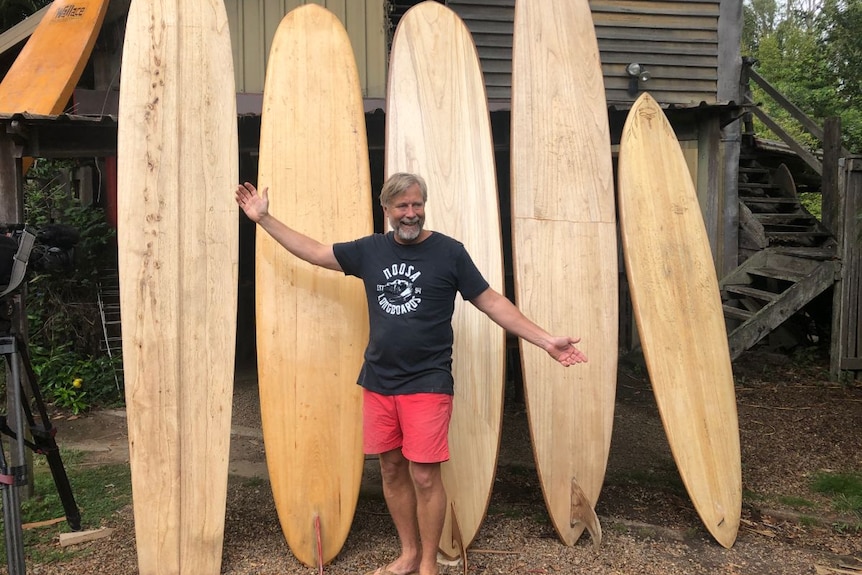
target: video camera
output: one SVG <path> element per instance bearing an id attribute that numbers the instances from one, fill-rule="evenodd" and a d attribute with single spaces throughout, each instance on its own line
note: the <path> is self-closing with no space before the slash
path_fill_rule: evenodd
<path id="1" fill-rule="evenodd" d="M 75 268 L 75 247 L 80 239 L 80 234 L 74 227 L 64 224 L 47 224 L 33 234 L 25 224 L 0 224 L 0 286 L 4 286 L 2 290 L 10 288 L 13 281 L 13 272 L 16 262 L 20 262 L 37 272 L 46 273 L 69 273 Z"/>
<path id="2" fill-rule="evenodd" d="M 75 248 L 80 238 L 79 232 L 70 226 L 62 224 L 48 224 L 34 234 L 23 224 L 0 224 L 0 334 L 6 333 L 10 328 L 13 309 L 10 298 L 21 289 L 29 267 L 40 273 L 69 273 L 75 268 Z"/>

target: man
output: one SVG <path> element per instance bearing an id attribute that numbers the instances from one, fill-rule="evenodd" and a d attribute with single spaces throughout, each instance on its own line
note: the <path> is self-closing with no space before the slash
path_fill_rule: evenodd
<path id="1" fill-rule="evenodd" d="M 369 308 L 370 334 L 358 383 L 363 387 L 364 452 L 379 455 L 385 499 L 400 539 L 402 553 L 395 561 L 376 570 L 375 575 L 437 574 L 436 554 L 445 518 L 446 497 L 441 474 L 441 463 L 449 459 L 447 436 L 452 407 L 453 381 L 451 366 L 453 335 L 451 323 L 457 292 L 506 330 L 542 348 L 565 367 L 588 360 L 575 346 L 579 339 L 551 335 L 524 316 L 510 301 L 489 286 L 460 242 L 424 228 L 427 187 L 419 175 L 402 173 L 391 176 L 382 187 L 380 201 L 392 232 L 373 235 L 350 242 L 325 245 L 291 229 L 268 213 L 267 188 L 260 193 L 249 183 L 237 187 L 236 201 L 245 213 L 291 253 L 309 263 L 362 278 L 365 285 Z"/>

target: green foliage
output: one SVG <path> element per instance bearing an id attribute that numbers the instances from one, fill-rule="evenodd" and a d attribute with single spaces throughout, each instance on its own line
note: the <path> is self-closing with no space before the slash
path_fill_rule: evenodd
<path id="1" fill-rule="evenodd" d="M 38 162 L 30 171 L 25 188 L 25 220 L 29 226 L 38 230 L 47 224 L 58 223 L 70 225 L 80 233 L 80 240 L 75 249 L 75 268 L 68 273 L 41 272 L 31 274 L 28 281 L 27 304 L 30 348 L 34 369 L 47 399 L 78 414 L 95 404 L 117 403 L 120 399 L 113 367 L 121 359 L 108 357 L 101 351 L 102 329 L 97 298 L 98 282 L 105 268 L 113 265 L 114 253 L 112 249 L 114 232 L 107 224 L 103 209 L 82 205 L 71 197 L 65 184 L 66 176 L 74 166 L 71 162 Z"/>
<path id="2" fill-rule="evenodd" d="M 822 126 L 826 118 L 837 117 L 841 119 L 843 146 L 858 153 L 862 148 L 862 70 L 858 63 L 862 57 L 862 37 L 858 32 L 862 27 L 862 0 L 825 0 L 822 5 L 801 6 L 783 3 L 783 13 L 774 0 L 749 0 L 744 8 L 743 54 L 755 58 L 758 62 L 757 71 L 804 112 Z M 751 91 L 755 101 L 763 104 L 764 111 L 779 122 L 794 138 L 812 149 L 818 149 L 821 144 L 792 119 L 790 115 L 754 84 Z M 756 122 L 756 132 L 772 138 L 764 127 Z"/>
<path id="3" fill-rule="evenodd" d="M 30 349 L 33 360 L 33 366 L 44 393 L 52 397 L 55 404 L 60 407 L 69 409 L 75 414 L 81 413 L 92 405 L 107 405 L 118 402 L 117 385 L 114 376 L 116 364 L 120 360 L 111 358 L 106 355 L 92 356 L 83 356 L 70 349 L 71 345 L 66 343 L 51 349 L 30 345 Z"/>
<path id="4" fill-rule="evenodd" d="M 806 210 L 819 220 L 822 220 L 822 195 L 818 193 L 805 192 L 798 194 L 800 202 Z"/>
<path id="5" fill-rule="evenodd" d="M 98 466 L 79 466 L 75 464 L 75 454 L 63 452 L 62 455 L 74 496 L 82 516 L 82 527 L 86 529 L 99 528 L 102 523 L 131 502 L 131 483 L 129 466 L 125 464 Z M 36 455 L 34 459 L 34 497 L 21 502 L 21 515 L 23 523 L 49 520 L 64 516 L 64 510 L 46 460 Z M 61 558 L 65 558 L 87 552 L 72 548 L 58 549 L 55 540 L 60 532 L 70 532 L 68 524 L 64 521 L 54 526 L 24 531 L 24 542 L 27 563 L 45 564 Z M 0 564 L 6 564 L 6 546 L 0 546 Z M 0 539 L 3 535 L 4 525 L 0 521 Z"/>
<path id="6" fill-rule="evenodd" d="M 777 18 L 777 6 L 775 0 L 750 0 L 743 5 L 743 31 L 742 40 L 744 53 L 754 55 L 762 39 L 771 35 L 774 29 Z"/>

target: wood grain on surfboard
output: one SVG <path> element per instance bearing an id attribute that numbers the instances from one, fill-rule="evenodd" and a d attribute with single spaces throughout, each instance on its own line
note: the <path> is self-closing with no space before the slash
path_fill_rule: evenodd
<path id="1" fill-rule="evenodd" d="M 55 0 L 50 7 L 0 84 L 0 112 L 7 113 L 58 114 L 63 112 L 86 65 L 102 25 L 109 0 Z"/>
<path id="2" fill-rule="evenodd" d="M 493 289 L 504 292 L 501 235 L 491 128 L 483 78 L 472 36 L 454 11 L 436 2 L 423 2 L 407 11 L 396 30 L 391 51 L 387 103 L 385 174 L 399 172 L 416 172 L 425 178 L 429 191 L 426 213 L 426 228 L 451 236 L 462 242 Z M 478 309 L 458 297 L 453 318 L 454 342 L 453 354 L 454 400 L 449 434 L 450 460 L 441 467 L 449 501 L 439 549 L 450 558 L 458 555 L 472 542 L 484 517 L 495 475 L 500 435 L 505 372 L 505 332 Z"/>
<path id="3" fill-rule="evenodd" d="M 690 496 L 707 529 L 724 547 L 730 547 L 736 538 L 741 514 L 741 460 L 736 402 L 722 306 L 708 238 L 692 180 L 677 138 L 659 105 L 648 93 L 640 96 L 629 113 L 621 138 L 618 172 L 621 234 L 634 312 L 653 389 L 674 458 Z"/>
<path id="4" fill-rule="evenodd" d="M 513 55 L 512 123 L 512 230 L 516 302 L 524 313 L 550 332 L 583 338 L 579 345 L 590 361 L 565 369 L 549 359 L 543 349 L 521 342 L 521 356 L 529 422 L 538 472 L 550 518 L 561 540 L 569 546 L 578 540 L 597 501 L 605 474 L 612 429 L 618 353 L 618 269 L 613 180 L 608 119 L 597 43 L 587 0 L 516 2 Z M 583 492 L 588 506 L 574 496 Z"/>
<path id="5" fill-rule="evenodd" d="M 356 384 L 368 338 L 367 306 L 362 283 L 341 273 L 316 267 L 289 254 L 261 229 L 257 229 L 256 310 L 259 389 L 266 456 L 273 495 L 284 535 L 295 557 L 308 566 L 319 565 L 314 522 L 320 522 L 323 564 L 331 560 L 341 550 L 353 519 L 364 461 L 362 446 L 361 388 Z M 292 228 L 325 243 L 357 239 L 373 232 L 369 165 L 361 87 L 353 53 L 345 28 L 331 12 L 311 3 L 288 12 L 279 25 L 272 44 L 264 92 L 258 186 L 269 187 L 270 212 Z"/>
<path id="6" fill-rule="evenodd" d="M 234 80 L 227 18 L 221 0 L 177 0 L 173 2 L 132 1 L 128 18 L 122 64 L 118 143 L 118 241 L 124 365 L 138 566 L 141 574 L 215 574 L 220 571 L 226 500 L 234 362 L 238 258 L 237 208 L 230 192 L 239 180 Z"/>

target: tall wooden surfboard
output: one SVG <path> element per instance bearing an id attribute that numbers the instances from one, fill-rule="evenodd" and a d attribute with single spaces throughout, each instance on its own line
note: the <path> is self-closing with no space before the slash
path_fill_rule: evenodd
<path id="1" fill-rule="evenodd" d="M 231 193 L 239 179 L 234 81 L 228 24 L 222 0 L 177 0 L 173 2 L 132 1 L 128 18 L 122 65 L 118 144 L 118 235 L 124 366 L 138 563 L 141 574 L 216 574 L 220 571 L 226 500 L 234 363 L 238 261 L 237 209 Z"/>
<path id="2" fill-rule="evenodd" d="M 391 50 L 387 105 L 385 173 L 414 172 L 424 176 L 430 192 L 425 214 L 427 228 L 450 236 L 462 242 L 493 289 L 504 292 L 501 235 L 491 129 L 483 79 L 472 37 L 460 18 L 448 8 L 436 2 L 423 2 L 408 10 L 395 33 Z M 453 319 L 455 339 L 453 352 L 454 400 L 449 434 L 450 460 L 441 467 L 449 501 L 439 550 L 451 558 L 463 553 L 475 537 L 486 512 L 495 473 L 500 436 L 505 370 L 505 333 L 477 308 L 458 298 Z"/>
<path id="3" fill-rule="evenodd" d="M 590 361 L 564 370 L 537 347 L 521 342 L 521 356 L 529 422 L 538 472 L 550 518 L 561 540 L 569 546 L 577 541 L 598 498 L 604 478 L 611 439 L 618 355 L 618 273 L 615 211 L 609 129 L 602 72 L 588 0 L 549 0 L 516 3 L 513 54 L 512 122 L 512 233 L 516 299 L 521 311 L 552 333 L 582 337 L 580 346 Z"/>
<path id="4" fill-rule="evenodd" d="M 741 510 L 741 460 L 736 399 L 720 294 L 708 238 L 692 180 L 677 138 L 658 103 L 646 92 L 640 96 L 629 113 L 621 138 L 618 172 L 621 235 L 634 312 L 653 389 L 674 458 L 691 499 L 707 529 L 722 546 L 731 547 L 738 532 Z"/>
<path id="5" fill-rule="evenodd" d="M 361 281 L 311 265 L 293 256 L 260 229 L 257 233 L 256 308 L 259 389 L 266 456 L 276 508 L 289 548 L 302 563 L 313 566 L 330 561 L 341 550 L 352 521 L 358 497 L 364 459 L 362 448 L 361 388 L 356 384 L 368 338 L 367 306 Z M 270 212 L 290 227 L 326 243 L 350 240 L 372 233 L 370 173 L 362 95 L 354 55 L 344 27 L 332 13 L 317 5 L 309 4 L 290 11 L 280 23 L 271 48 L 264 93 L 258 186 L 269 187 Z M 321 533 L 322 559 L 318 558 L 317 533 Z"/>
<path id="6" fill-rule="evenodd" d="M 0 113 L 59 114 L 63 112 L 88 61 L 103 22 L 109 0 L 55 0 L 49 8 L 0 84 Z M 33 160 L 25 159 L 25 172 Z"/>

